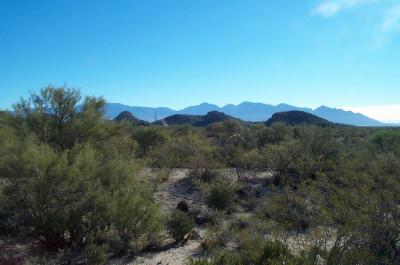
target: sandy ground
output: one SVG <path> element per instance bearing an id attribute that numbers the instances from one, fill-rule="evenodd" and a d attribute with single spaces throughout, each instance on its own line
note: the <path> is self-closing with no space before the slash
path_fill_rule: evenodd
<path id="1" fill-rule="evenodd" d="M 200 207 L 205 207 L 200 193 L 201 192 L 194 188 L 187 177 L 189 170 L 181 169 L 172 171 L 168 180 L 163 183 L 159 186 L 158 190 L 154 195 L 155 200 L 161 207 L 162 213 L 167 213 L 173 210 L 181 200 L 185 200 L 190 203 L 191 206 Z M 145 265 L 181 265 L 186 264 L 187 258 L 196 256 L 201 250 L 201 238 L 189 240 L 185 243 L 171 248 L 161 252 L 143 253 L 139 254 L 131 263 L 126 263 L 134 265 L 138 264 Z M 202 238 L 206 230 L 200 228 L 195 229 Z"/>

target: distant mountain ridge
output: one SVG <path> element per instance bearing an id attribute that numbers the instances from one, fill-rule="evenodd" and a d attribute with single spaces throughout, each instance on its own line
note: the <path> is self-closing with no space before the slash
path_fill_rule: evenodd
<path id="1" fill-rule="evenodd" d="M 159 107 L 155 108 L 151 107 L 145 107 L 129 106 L 117 103 L 108 103 L 106 106 L 106 116 L 111 119 L 115 118 L 119 114 L 124 111 L 129 111 L 136 117 L 139 119 L 152 122 L 177 114 L 198 115 L 206 115 L 208 112 L 215 111 L 221 112 L 227 115 L 246 121 L 258 122 L 265 121 L 271 118 L 273 114 L 280 112 L 295 111 L 301 111 L 309 113 L 334 123 L 337 123 L 360 126 L 385 126 L 386 124 L 373 119 L 361 114 L 334 108 L 324 106 L 314 109 L 294 106 L 282 103 L 283 104 L 273 105 L 261 103 L 244 102 L 237 105 L 229 104 L 222 107 L 213 104 L 205 103 L 199 104 L 201 105 L 192 106 L 179 110 L 175 110 L 165 107 Z"/>

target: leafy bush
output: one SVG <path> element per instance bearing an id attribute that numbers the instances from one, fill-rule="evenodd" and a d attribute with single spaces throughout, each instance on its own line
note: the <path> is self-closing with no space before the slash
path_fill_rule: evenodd
<path id="1" fill-rule="evenodd" d="M 178 242 L 182 241 L 187 234 L 194 228 L 194 222 L 192 218 L 190 217 L 185 213 L 179 210 L 174 210 L 170 216 L 167 221 L 167 230 L 169 235 Z"/>
<path id="2" fill-rule="evenodd" d="M 213 183 L 207 192 L 207 197 L 206 199 L 208 206 L 214 209 L 221 210 L 225 210 L 229 209 L 232 205 L 235 198 L 235 193 L 236 189 L 234 185 L 228 182 L 224 181 L 219 181 L 221 182 L 217 182 Z"/>

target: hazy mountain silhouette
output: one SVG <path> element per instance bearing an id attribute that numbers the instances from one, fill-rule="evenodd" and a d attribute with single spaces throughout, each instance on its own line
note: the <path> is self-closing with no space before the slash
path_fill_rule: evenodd
<path id="1" fill-rule="evenodd" d="M 204 115 L 211 111 L 216 111 L 225 113 L 227 115 L 246 121 L 254 121 L 252 122 L 266 121 L 271 118 L 273 114 L 280 112 L 293 111 L 293 110 L 302 111 L 313 114 L 334 123 L 362 126 L 384 126 L 385 124 L 361 114 L 334 108 L 322 106 L 314 110 L 310 108 L 299 107 L 286 104 L 273 105 L 260 103 L 244 102 L 238 105 L 230 104 L 221 107 L 207 103 L 203 103 L 199 105 L 187 107 L 181 110 L 175 110 L 164 107 L 159 107 L 155 108 L 151 107 L 145 107 L 129 106 L 117 103 L 108 103 L 106 106 L 106 116 L 111 119 L 115 117 L 123 111 L 129 111 L 136 117 L 139 119 L 152 122 L 177 114 L 200 115 Z"/>
<path id="2" fill-rule="evenodd" d="M 173 115 L 178 112 L 169 108 L 163 107 L 159 107 L 155 108 L 151 107 L 145 107 L 129 106 L 118 103 L 107 103 L 105 108 L 106 114 L 108 118 L 112 119 L 124 111 L 128 111 L 132 113 L 136 117 L 139 119 L 151 122 L 160 119 Z"/>

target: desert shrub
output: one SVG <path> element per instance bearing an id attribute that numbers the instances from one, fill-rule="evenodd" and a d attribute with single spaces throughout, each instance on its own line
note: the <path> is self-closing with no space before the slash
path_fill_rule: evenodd
<path id="1" fill-rule="evenodd" d="M 206 235 L 206 237 L 202 244 L 204 248 L 211 251 L 225 247 L 229 242 L 234 241 L 235 234 L 233 232 L 230 228 L 230 227 L 225 224 L 221 221 L 217 223 L 216 223 L 209 227 L 208 228 Z"/>
<path id="2" fill-rule="evenodd" d="M 194 228 L 194 222 L 192 218 L 190 216 L 183 212 L 178 210 L 174 210 L 170 216 L 167 221 L 167 229 L 168 233 L 174 240 L 178 242 L 182 241 L 187 234 Z"/>
<path id="3" fill-rule="evenodd" d="M 263 147 L 269 145 L 274 145 L 288 140 L 291 136 L 291 127 L 284 123 L 278 122 L 277 123 L 273 123 L 271 127 L 263 127 L 261 130 L 257 131 L 255 136 L 258 148 L 259 147 Z"/>
<path id="4" fill-rule="evenodd" d="M 31 235 L 42 236 L 48 247 L 55 249 L 71 246 L 81 249 L 88 235 L 99 232 L 105 234 L 110 228 L 119 227 L 122 235 L 134 235 L 133 238 L 145 236 L 156 231 L 158 211 L 151 199 L 151 190 L 147 188 L 144 181 L 137 179 L 138 164 L 129 158 L 124 150 L 121 154 L 111 147 L 115 144 L 114 137 L 125 138 L 113 122 L 107 122 L 103 117 L 104 100 L 87 97 L 80 106 L 76 105 L 80 98 L 80 93 L 73 89 L 49 87 L 41 91 L 39 95 L 34 94 L 27 100 L 23 100 L 15 106 L 17 112 L 6 125 L 19 133 L 12 136 L 11 131 L 0 130 L 0 134 L 10 138 L 9 145 L 0 148 L 0 178 L 7 184 L 1 189 L 0 208 L 12 212 L 16 218 L 31 230 Z M 128 222 L 133 220 L 137 221 L 136 225 Z"/>
<path id="5" fill-rule="evenodd" d="M 150 149 L 158 147 L 162 145 L 167 139 L 167 137 L 164 132 L 161 128 L 153 127 L 142 127 L 134 131 L 132 135 L 132 138 L 137 141 L 139 145 L 138 154 L 141 158 L 142 157 L 147 154 L 147 153 Z"/>
<path id="6" fill-rule="evenodd" d="M 187 201 L 183 200 L 181 201 L 177 204 L 177 209 L 183 212 L 188 213 L 190 208 L 189 205 L 189 203 Z"/>
<path id="7" fill-rule="evenodd" d="M 95 142 L 104 140 L 114 135 L 115 126 L 110 123 L 106 123 L 103 118 L 104 114 L 105 100 L 101 98 L 91 97 L 86 97 L 82 100 L 81 93 L 77 89 L 65 87 L 58 87 L 48 86 L 40 91 L 38 94 L 32 93 L 28 99 L 22 99 L 13 105 L 15 112 L 15 124 L 25 129 L 24 133 L 33 134 L 38 138 L 41 143 L 45 143 L 57 149 L 70 149 L 77 145 L 89 142 Z"/>
<path id="8" fill-rule="evenodd" d="M 134 253 L 142 248 L 154 243 L 152 239 L 157 237 L 161 229 L 161 219 L 160 212 L 157 206 L 153 203 L 151 199 L 137 193 L 133 194 L 128 194 L 125 198 L 121 199 L 118 205 L 116 205 L 116 211 L 114 217 L 115 230 L 121 243 L 122 243 L 120 249 L 116 252 L 125 252 L 129 250 L 133 251 Z"/>
<path id="9" fill-rule="evenodd" d="M 304 199 L 294 195 L 280 194 L 281 195 L 276 195 L 269 200 L 265 202 L 262 211 L 265 217 L 269 218 L 275 221 L 280 225 L 286 229 L 291 230 L 300 231 L 305 231 L 310 227 L 312 218 L 312 212 L 306 206 Z"/>
<path id="10" fill-rule="evenodd" d="M 151 164 L 156 167 L 177 168 L 188 168 L 195 167 L 196 163 L 204 164 L 203 159 L 201 155 L 201 148 L 198 143 L 194 143 L 195 138 L 186 136 L 187 137 L 177 137 L 167 142 L 163 145 L 156 149 L 152 149 L 149 155 L 151 159 Z"/>
<path id="11" fill-rule="evenodd" d="M 189 211 L 188 213 L 194 220 L 197 225 L 203 225 L 209 222 L 210 221 L 210 217 L 211 216 L 207 215 L 207 212 L 200 209 L 201 208 L 192 207 Z"/>
<path id="12" fill-rule="evenodd" d="M 233 220 L 231 224 L 232 228 L 237 228 L 235 229 L 241 230 L 250 228 L 252 219 L 246 216 L 238 216 Z"/>
<path id="13" fill-rule="evenodd" d="M 107 246 L 104 244 L 97 244 L 93 242 L 89 242 L 85 245 L 84 250 L 84 255 L 86 259 L 86 261 L 88 265 L 101 265 L 106 263 L 107 259 Z"/>
<path id="14" fill-rule="evenodd" d="M 204 169 L 195 169 L 190 171 L 189 176 L 191 179 L 195 180 L 199 180 L 202 182 L 210 182 L 218 179 L 219 175 L 217 171 L 206 168 Z"/>
<path id="15" fill-rule="evenodd" d="M 210 262 L 200 259 L 192 259 L 187 263 L 190 265 L 201 265 L 205 264 L 214 265 L 248 265 L 246 264 L 261 265 L 267 264 L 276 265 L 280 264 L 293 265 L 309 265 L 314 264 L 306 258 L 300 257 L 293 255 L 285 245 L 278 241 L 257 241 L 250 241 L 234 252 L 225 250 L 218 253 L 212 258 Z"/>
<path id="16" fill-rule="evenodd" d="M 370 137 L 370 141 L 373 145 L 373 150 L 378 150 L 382 152 L 393 152 L 397 154 L 400 154 L 400 131 L 396 130 L 383 130 L 375 133 Z"/>
<path id="17" fill-rule="evenodd" d="M 167 181 L 170 176 L 171 173 L 171 169 L 169 168 L 153 168 L 152 171 L 153 174 L 155 175 L 157 182 L 162 183 L 166 181 Z"/>
<path id="18" fill-rule="evenodd" d="M 236 187 L 232 183 L 224 181 L 220 181 L 218 182 L 212 183 L 210 187 L 208 188 L 206 201 L 208 206 L 214 209 L 221 210 L 226 210 L 230 208 L 233 204 L 235 197 Z"/>

